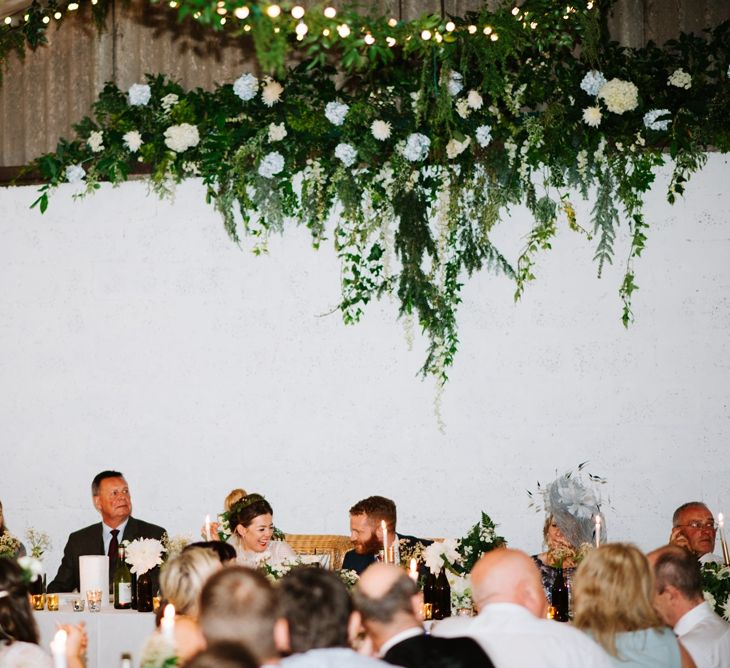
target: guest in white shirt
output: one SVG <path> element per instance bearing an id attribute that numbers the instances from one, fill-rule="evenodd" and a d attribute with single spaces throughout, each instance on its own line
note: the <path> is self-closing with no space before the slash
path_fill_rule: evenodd
<path id="1" fill-rule="evenodd" d="M 703 502 L 693 501 L 684 504 L 675 510 L 673 517 L 673 526 L 670 536 L 669 543 L 691 551 L 701 563 L 715 562 L 720 564 L 721 558 L 713 552 L 716 540 L 717 525 L 713 515 Z"/>
<path id="2" fill-rule="evenodd" d="M 730 666 L 730 624 L 717 615 L 709 604 L 704 599 L 702 591 L 699 565 L 694 555 L 684 549 L 670 545 L 656 550 L 648 555 L 655 572 L 655 586 L 654 605 L 665 622 L 672 628 L 694 660 L 698 668 L 725 668 Z"/>
<path id="3" fill-rule="evenodd" d="M 255 657 L 257 667 L 275 666 L 280 663 L 274 640 L 274 628 L 277 622 L 277 605 L 275 593 L 271 584 L 261 572 L 242 566 L 229 566 L 215 572 L 207 581 L 201 590 L 199 621 L 208 646 L 223 642 L 232 642 L 241 644 Z"/>
<path id="4" fill-rule="evenodd" d="M 281 662 L 282 668 L 380 668 L 385 665 L 381 661 L 356 653 L 349 644 L 358 634 L 360 627 L 360 616 L 354 611 L 352 601 L 344 584 L 334 572 L 315 567 L 297 567 L 286 574 L 277 585 L 280 618 L 275 630 L 276 644 L 281 653 L 287 655 Z"/>
<path id="5" fill-rule="evenodd" d="M 489 552 L 478 561 L 471 573 L 473 596 L 479 612 L 464 632 L 479 642 L 498 668 L 587 668 L 610 668 L 612 664 L 607 653 L 585 634 L 569 625 L 546 619 L 547 606 L 540 574 L 533 560 L 524 552 L 505 548 Z"/>

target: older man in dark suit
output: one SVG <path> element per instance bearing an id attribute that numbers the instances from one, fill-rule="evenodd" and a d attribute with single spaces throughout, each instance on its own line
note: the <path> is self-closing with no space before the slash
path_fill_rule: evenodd
<path id="1" fill-rule="evenodd" d="M 140 538 L 150 538 L 161 539 L 165 531 L 162 527 L 131 517 L 132 505 L 129 489 L 123 474 L 117 471 L 103 471 L 93 478 L 91 489 L 94 506 L 101 515 L 102 521 L 71 533 L 64 550 L 64 555 L 56 577 L 48 586 L 48 592 L 65 592 L 79 589 L 79 555 L 108 555 L 110 560 L 110 582 L 112 580 L 119 547 L 123 541 L 130 541 Z"/>
<path id="2" fill-rule="evenodd" d="M 416 585 L 402 569 L 390 564 L 374 564 L 363 573 L 353 593 L 354 603 L 362 618 L 362 624 L 375 652 L 388 663 L 409 668 L 494 668 L 493 663 L 476 641 L 470 638 L 445 638 L 426 635 L 420 619 L 422 600 Z"/>

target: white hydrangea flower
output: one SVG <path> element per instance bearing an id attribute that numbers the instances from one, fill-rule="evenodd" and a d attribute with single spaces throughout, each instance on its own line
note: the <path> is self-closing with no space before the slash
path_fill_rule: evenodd
<path id="1" fill-rule="evenodd" d="M 161 98 L 161 106 L 165 112 L 169 112 L 171 108 L 175 106 L 179 100 L 178 94 L 170 93 Z"/>
<path id="2" fill-rule="evenodd" d="M 349 105 L 336 101 L 332 101 L 327 104 L 324 112 L 327 119 L 333 124 L 340 127 L 344 122 L 346 116 L 349 110 Z"/>
<path id="3" fill-rule="evenodd" d="M 234 93 L 243 101 L 248 101 L 254 98 L 258 91 L 258 87 L 259 83 L 257 77 L 249 73 L 242 74 L 234 83 L 233 86 Z"/>
<path id="4" fill-rule="evenodd" d="M 65 172 L 65 177 L 67 182 L 73 184 L 81 182 L 85 178 L 86 172 L 80 164 L 73 164 L 66 167 Z"/>
<path id="5" fill-rule="evenodd" d="M 452 70 L 449 74 L 449 78 L 447 84 L 447 89 L 450 95 L 453 97 L 459 94 L 459 93 L 463 88 L 463 76 L 458 72 Z"/>
<path id="6" fill-rule="evenodd" d="M 604 101 L 609 111 L 613 113 L 620 114 L 635 109 L 638 104 L 638 89 L 633 83 L 615 78 L 604 84 L 598 94 L 598 97 Z"/>
<path id="7" fill-rule="evenodd" d="M 728 596 L 725 602 L 722 607 L 723 613 L 723 617 L 726 621 L 730 621 L 730 596 Z"/>
<path id="8" fill-rule="evenodd" d="M 173 125 L 167 128 L 164 133 L 165 141 L 166 146 L 177 153 L 181 153 L 190 148 L 198 145 L 200 138 L 198 128 L 195 126 L 187 123 L 183 123 L 178 125 Z"/>
<path id="9" fill-rule="evenodd" d="M 264 157 L 259 165 L 258 173 L 265 178 L 271 178 L 275 175 L 281 172 L 284 168 L 285 163 L 284 158 L 279 152 L 271 152 Z"/>
<path id="10" fill-rule="evenodd" d="M 135 83 L 128 89 L 128 101 L 131 106 L 146 106 L 149 102 L 151 98 L 151 90 L 149 85 L 145 84 L 139 84 Z"/>
<path id="11" fill-rule="evenodd" d="M 283 140 L 288 134 L 284 123 L 277 124 L 271 123 L 268 128 L 268 138 L 270 142 L 275 142 Z"/>
<path id="12" fill-rule="evenodd" d="M 103 140 L 103 133 L 100 131 L 92 131 L 89 136 L 87 140 L 87 144 L 93 153 L 98 153 L 104 150 Z"/>
<path id="13" fill-rule="evenodd" d="M 402 150 L 403 156 L 409 161 L 414 162 L 423 160 L 428 156 L 431 140 L 423 134 L 417 133 L 413 133 L 407 138 Z"/>
<path id="14" fill-rule="evenodd" d="M 280 83 L 268 77 L 265 81 L 261 95 L 263 101 L 266 106 L 270 107 L 279 102 L 284 89 Z"/>
<path id="15" fill-rule="evenodd" d="M 491 130 L 491 126 L 487 125 L 482 125 L 477 128 L 476 133 L 476 140 L 480 147 L 485 148 L 490 144 L 492 137 Z"/>
<path id="16" fill-rule="evenodd" d="M 143 142 L 140 132 L 136 130 L 132 130 L 124 134 L 122 139 L 129 151 L 133 153 L 138 151 L 141 146 Z"/>
<path id="17" fill-rule="evenodd" d="M 466 119 L 471 114 L 471 110 L 469 106 L 468 100 L 465 98 L 459 98 L 455 104 L 455 108 L 457 113 L 461 118 Z"/>
<path id="18" fill-rule="evenodd" d="M 335 149 L 334 154 L 347 168 L 353 165 L 357 157 L 357 151 L 351 144 L 345 143 L 339 143 Z"/>
<path id="19" fill-rule="evenodd" d="M 586 74 L 581 82 L 580 87 L 583 90 L 589 95 L 594 97 L 597 96 L 603 86 L 607 81 L 601 71 L 591 70 Z"/>
<path id="20" fill-rule="evenodd" d="M 459 155 L 470 145 L 471 141 L 470 137 L 466 137 L 463 141 L 459 141 L 453 138 L 448 142 L 446 147 L 447 157 L 453 160 Z"/>
<path id="21" fill-rule="evenodd" d="M 678 88 L 689 89 L 691 88 L 692 80 L 691 75 L 683 70 L 681 67 L 672 73 L 668 79 L 667 83 Z"/>
<path id="22" fill-rule="evenodd" d="M 662 116 L 671 116 L 671 112 L 667 109 L 652 109 L 644 115 L 643 120 L 645 127 L 651 130 L 660 131 L 666 131 L 671 121 L 671 118 L 660 120 L 657 119 Z"/>
<path id="23" fill-rule="evenodd" d="M 467 96 L 467 104 L 470 109 L 476 110 L 480 109 L 483 105 L 483 99 L 479 92 L 475 90 L 470 90 Z"/>
<path id="24" fill-rule="evenodd" d="M 386 121 L 380 120 L 374 120 L 371 126 L 371 132 L 374 138 L 379 141 L 384 141 L 390 138 L 391 134 L 392 127 L 390 123 Z"/>
<path id="25" fill-rule="evenodd" d="M 598 127 L 602 120 L 602 113 L 598 105 L 584 108 L 582 118 L 583 122 L 591 127 Z"/>

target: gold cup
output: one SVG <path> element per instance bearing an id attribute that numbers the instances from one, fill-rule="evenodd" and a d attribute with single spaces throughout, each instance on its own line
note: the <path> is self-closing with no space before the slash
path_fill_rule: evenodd
<path id="1" fill-rule="evenodd" d="M 50 593 L 52 594 L 47 594 L 46 598 L 47 608 L 50 611 L 59 611 L 59 594 Z"/>
<path id="2" fill-rule="evenodd" d="M 422 603 L 422 617 L 424 621 L 433 620 L 433 605 L 430 603 Z"/>
<path id="3" fill-rule="evenodd" d="M 32 606 L 34 610 L 39 611 L 44 610 L 45 606 L 46 600 L 45 594 L 31 594 L 31 600 Z"/>
<path id="4" fill-rule="evenodd" d="M 159 608 L 161 604 L 161 597 L 159 596 L 153 596 L 152 599 L 153 612 L 155 612 L 156 613 Z"/>

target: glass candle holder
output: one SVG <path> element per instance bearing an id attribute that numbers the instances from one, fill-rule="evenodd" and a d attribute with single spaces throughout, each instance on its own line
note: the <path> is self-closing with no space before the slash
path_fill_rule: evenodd
<path id="1" fill-rule="evenodd" d="M 102 593 L 100 589 L 95 589 L 93 590 L 88 590 L 86 593 L 86 599 L 88 607 L 88 612 L 100 612 L 101 608 L 102 600 Z"/>
<path id="2" fill-rule="evenodd" d="M 46 601 L 45 594 L 31 594 L 31 601 L 33 609 L 37 611 L 44 610 Z"/>
<path id="3" fill-rule="evenodd" d="M 55 593 L 50 593 L 46 595 L 47 610 L 52 611 L 59 611 L 59 595 Z"/>
<path id="4" fill-rule="evenodd" d="M 72 608 L 74 612 L 83 612 L 85 608 L 85 600 L 80 598 L 78 599 L 73 599 L 71 602 Z"/>

